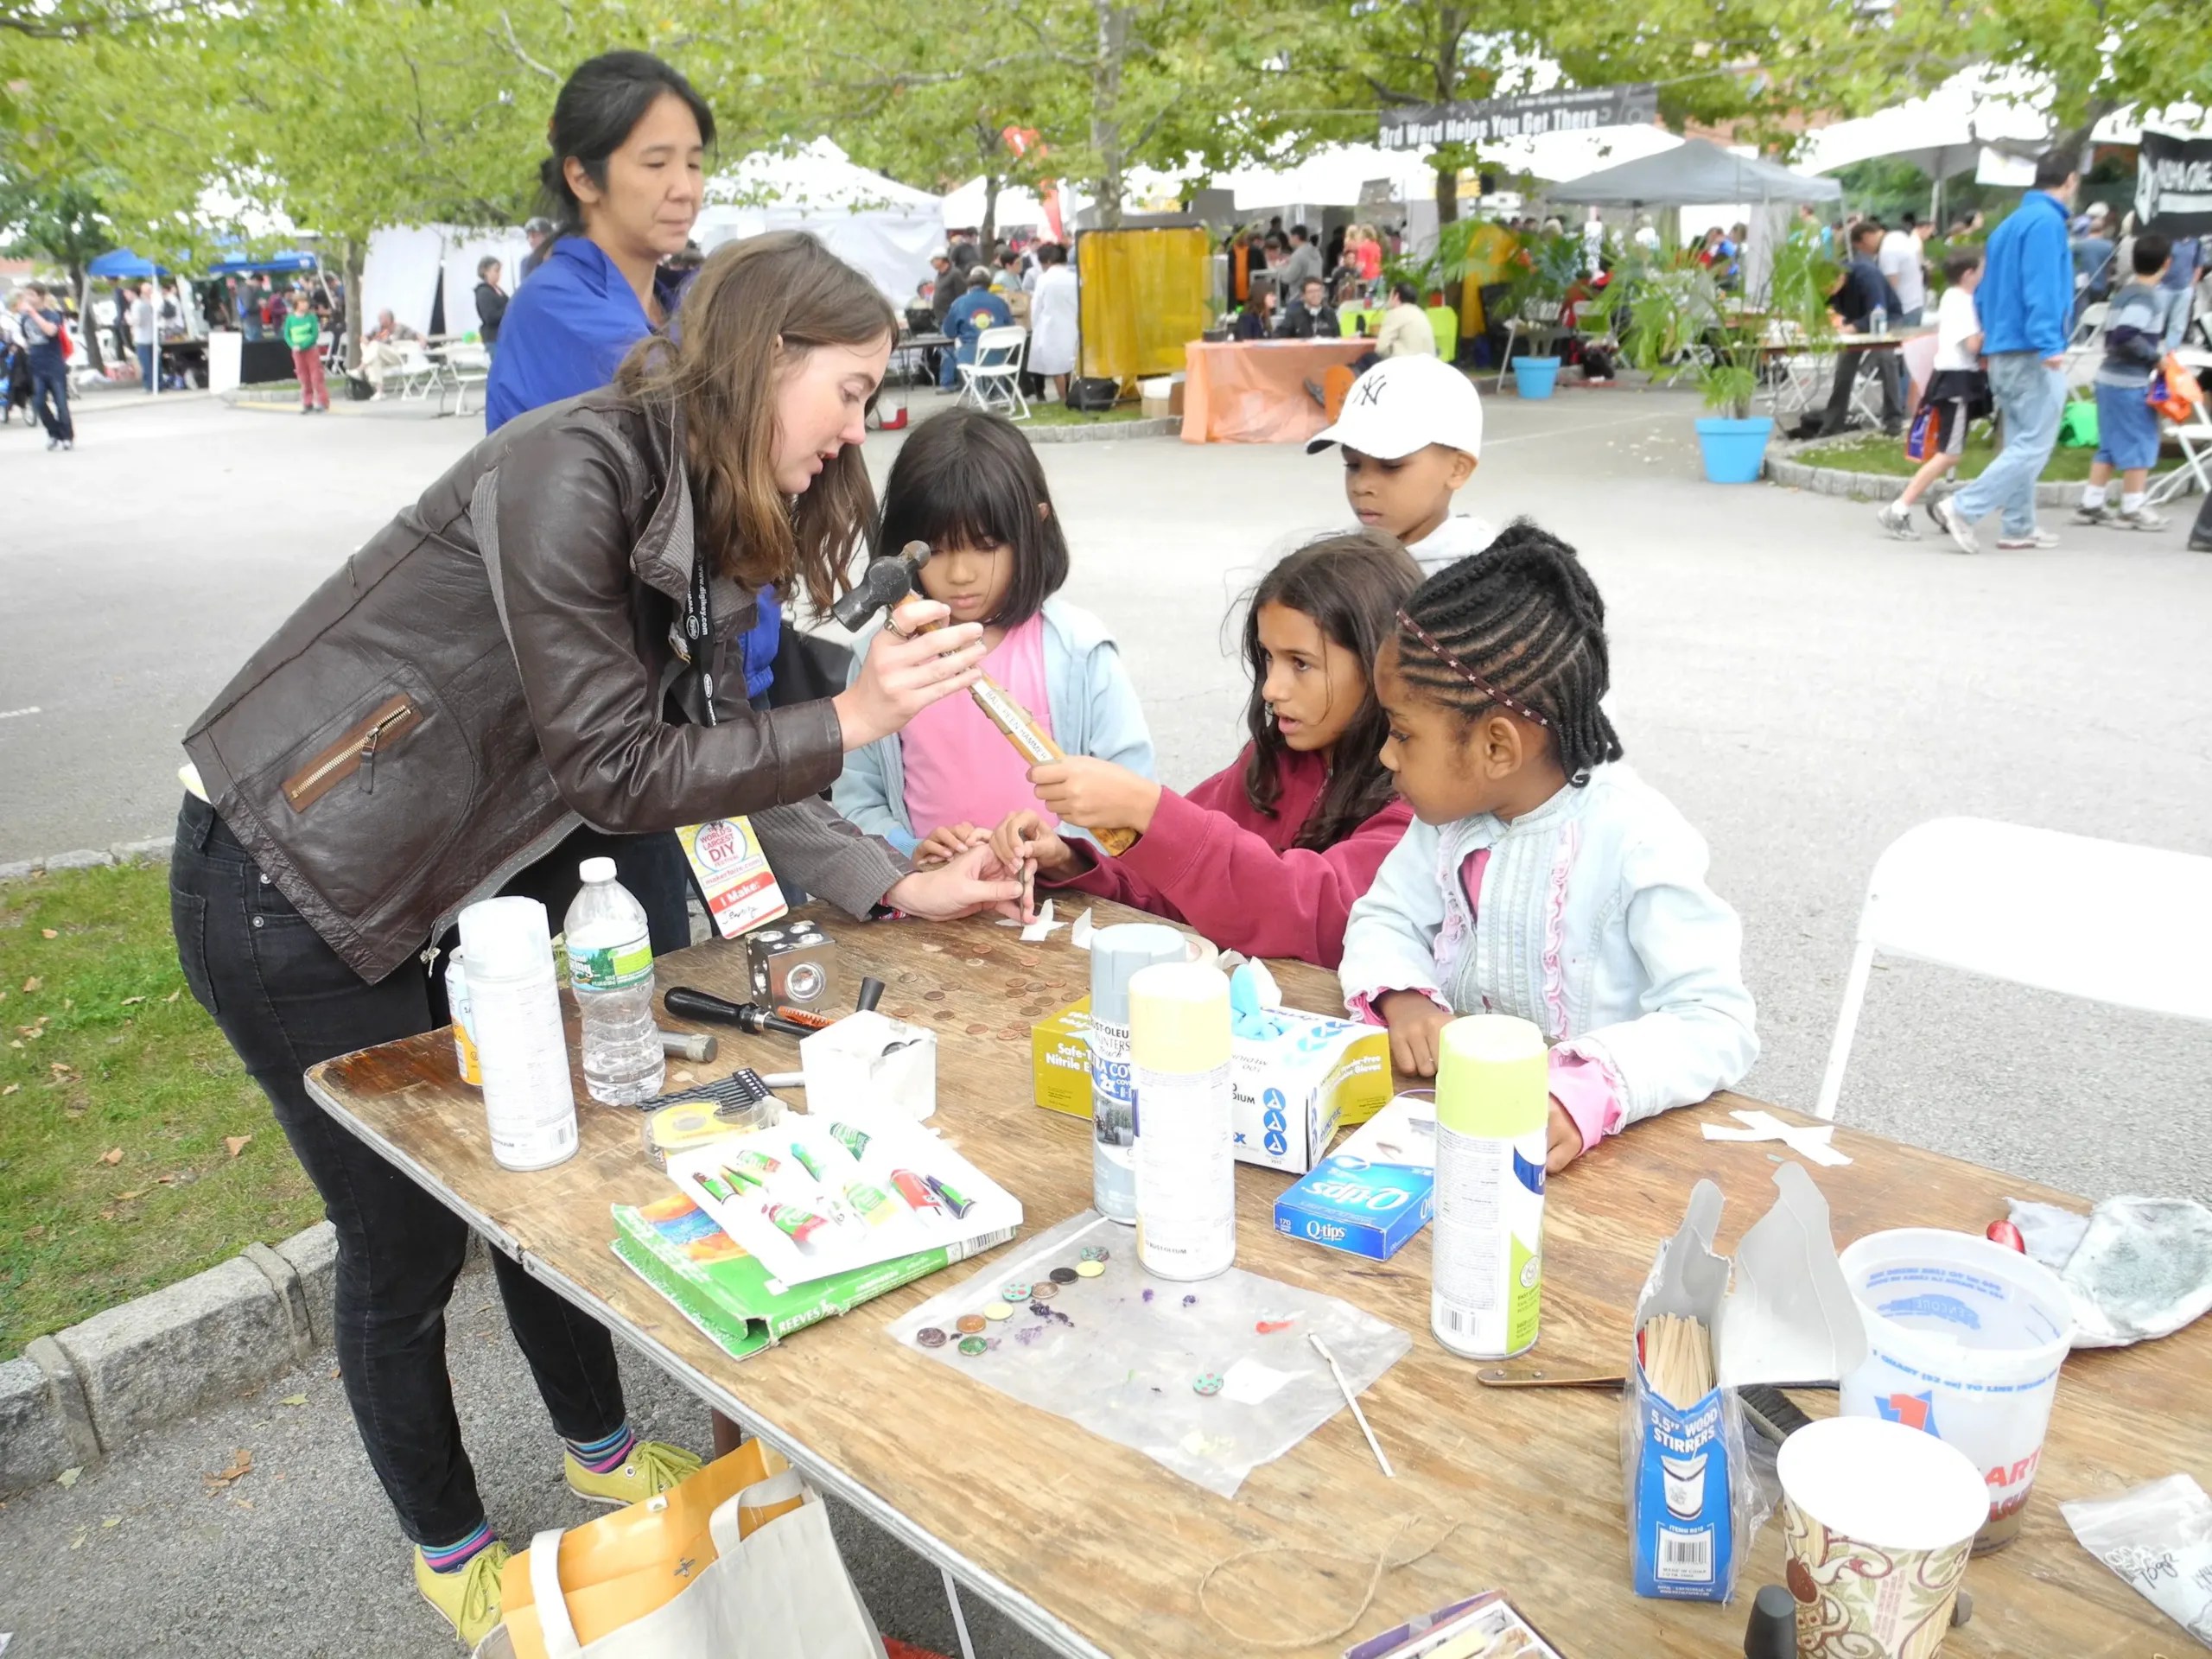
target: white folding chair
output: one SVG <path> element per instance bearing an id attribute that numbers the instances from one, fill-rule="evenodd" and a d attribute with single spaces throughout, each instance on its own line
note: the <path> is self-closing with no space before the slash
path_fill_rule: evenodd
<path id="1" fill-rule="evenodd" d="M 401 399 L 427 399 L 441 383 L 444 373 L 442 366 L 430 357 L 425 346 L 420 340 L 404 340 L 396 342 L 401 361 L 385 373 L 386 385 L 395 378 L 398 383 L 398 395 Z"/>
<path id="2" fill-rule="evenodd" d="M 1028 330 L 1017 326 L 988 327 L 978 334 L 973 361 L 957 365 L 963 385 L 958 402 L 981 409 L 1003 409 L 1013 420 L 1030 418 L 1031 409 L 1019 382 Z"/>
<path id="3" fill-rule="evenodd" d="M 446 347 L 442 362 L 442 377 L 437 388 L 440 413 L 443 412 L 447 391 L 454 393 L 454 416 L 466 415 L 469 388 L 487 385 L 490 368 L 490 352 L 480 343 L 456 342 Z"/>
<path id="4" fill-rule="evenodd" d="M 1815 1111 L 1821 1118 L 1833 1118 L 1875 953 L 1929 962 L 2098 1002 L 2212 1021 L 2212 858 L 1985 820 L 1943 817 L 1909 830 L 1882 852 L 1870 880 L 1834 1038 Z"/>
<path id="5" fill-rule="evenodd" d="M 2190 417 L 2183 423 L 2162 422 L 2163 433 L 2177 441 L 2183 453 L 2183 465 L 2157 477 L 2145 493 L 2145 504 L 2155 505 L 2176 499 L 2188 493 L 2192 485 L 2212 496 L 2212 410 L 2203 397 L 2194 401 Z M 2198 377 L 2202 387 L 2212 365 L 2207 353 L 2186 347 L 2177 355 Z"/>

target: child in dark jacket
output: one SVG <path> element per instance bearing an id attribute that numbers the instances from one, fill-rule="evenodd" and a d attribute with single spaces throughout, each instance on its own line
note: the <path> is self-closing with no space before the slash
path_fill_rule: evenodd
<path id="1" fill-rule="evenodd" d="M 1251 595 L 1243 637 L 1253 685 L 1245 721 L 1251 737 L 1236 763 L 1183 795 L 1100 760 L 1077 758 L 1033 768 L 1028 775 L 1040 801 L 1067 822 L 1141 832 L 1135 845 L 1117 858 L 1060 838 L 1034 812 L 1015 811 L 997 828 L 992 845 L 1009 866 L 1033 860 L 1041 885 L 1107 898 L 1189 924 L 1220 946 L 1253 956 L 1286 956 L 1333 968 L 1341 957 L 1346 918 L 1411 820 L 1378 759 L 1387 731 L 1370 678 L 1377 651 L 1395 632 L 1397 610 L 1420 584 L 1421 572 L 1398 543 L 1376 532 L 1357 531 L 1314 542 L 1277 563 Z"/>
<path id="2" fill-rule="evenodd" d="M 2105 354 L 2094 377 L 2099 425 L 2099 444 L 2076 515 L 2079 522 L 2142 531 L 2164 530 L 2168 520 L 2145 504 L 2148 474 L 2158 460 L 2163 438 L 2158 416 L 2147 402 L 2149 381 L 2168 349 L 2165 336 L 2171 296 L 2160 284 L 2171 258 L 2171 240 L 2160 232 L 2145 232 L 2135 238 L 2133 257 L 2133 278 L 2111 299 L 2106 322 Z M 2108 502 L 2108 487 L 2116 471 L 2122 479 L 2118 512 Z"/>

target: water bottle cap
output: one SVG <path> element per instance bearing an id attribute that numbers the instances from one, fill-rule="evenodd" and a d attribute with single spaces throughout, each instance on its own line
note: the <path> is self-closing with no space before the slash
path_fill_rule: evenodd
<path id="1" fill-rule="evenodd" d="M 534 899 L 513 895 L 480 901 L 462 910 L 458 921 L 471 984 L 498 979 L 526 977 L 552 969 L 550 931 L 544 906 Z"/>
<path id="2" fill-rule="evenodd" d="M 588 884 L 615 880 L 617 872 L 614 861 L 611 857 L 597 856 L 582 861 L 579 869 L 582 880 Z"/>

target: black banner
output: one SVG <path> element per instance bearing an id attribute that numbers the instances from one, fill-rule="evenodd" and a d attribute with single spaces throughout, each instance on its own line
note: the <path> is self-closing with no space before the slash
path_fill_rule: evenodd
<path id="1" fill-rule="evenodd" d="M 1570 89 L 1482 101 L 1406 106 L 1382 112 L 1378 146 L 1387 149 L 1423 149 L 1448 143 L 1478 145 L 1500 140 L 1618 125 L 1649 124 L 1657 116 L 1656 86 L 1650 82 L 1606 87 Z"/>
<path id="2" fill-rule="evenodd" d="M 2212 236 L 2212 137 L 2191 138 L 2145 130 L 2139 140 L 2136 211 L 2139 226 L 2174 236 Z"/>

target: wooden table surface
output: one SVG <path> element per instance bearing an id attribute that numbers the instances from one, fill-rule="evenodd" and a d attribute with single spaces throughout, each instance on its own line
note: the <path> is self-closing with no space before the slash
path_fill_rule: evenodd
<path id="1" fill-rule="evenodd" d="M 1428 1332 L 1429 1233 L 1380 1264 L 1275 1235 L 1271 1205 L 1290 1178 L 1240 1164 L 1238 1267 L 1358 1304 L 1413 1333 L 1413 1347 L 1363 1399 L 1400 1478 L 1384 1479 L 1346 1411 L 1223 1500 L 1135 1453 L 981 1386 L 889 1338 L 885 1324 L 949 1282 L 940 1275 L 886 1296 L 740 1364 L 725 1358 L 613 1256 L 609 1203 L 650 1201 L 668 1186 L 639 1150 L 638 1114 L 590 1105 L 577 1076 L 582 1149 L 555 1170 L 516 1174 L 493 1164 L 480 1096 L 457 1082 L 450 1039 L 438 1032 L 329 1062 L 308 1073 L 317 1097 L 552 1284 L 578 1298 L 674 1374 L 1037 1632 L 1074 1653 L 1215 1656 L 1301 1638 L 1288 1652 L 1333 1656 L 1356 1637 L 1484 1588 L 1501 1588 L 1573 1659 L 1739 1654 L 1751 1591 L 1781 1578 L 1779 1523 L 1762 1529 L 1732 1605 L 1643 1601 L 1630 1592 L 1618 1446 L 1618 1398 L 1611 1391 L 1486 1389 Z M 1968 1569 L 1974 1616 L 1945 1643 L 1946 1656 L 2180 1656 L 2188 1638 L 2072 1540 L 2056 1506 L 2181 1471 L 2212 1481 L 2212 1324 L 2202 1321 L 2164 1342 L 2070 1357 L 2020 1540 Z M 1033 945 L 989 923 L 861 925 L 817 912 L 840 945 L 846 985 L 870 971 L 887 983 L 883 1010 L 940 1033 L 937 1128 L 1023 1202 L 1031 1236 L 1089 1205 L 1090 1126 L 1031 1103 L 1029 1027 L 1088 991 L 1088 959 L 1059 932 Z M 1718 1241 L 1724 1249 L 1770 1205 L 1775 1147 L 1703 1141 L 1697 1126 L 1737 1100 L 1726 1097 L 1635 1128 L 1576 1162 L 1548 1188 L 1541 1335 L 1531 1359 L 1571 1370 L 1620 1368 L 1634 1295 L 1700 1176 L 1718 1179 L 1729 1200 Z M 1844 1128 L 1834 1137 L 1853 1164 L 1809 1172 L 1830 1203 L 1838 1245 L 1887 1226 L 1923 1224 L 1980 1231 L 2012 1195 L 2065 1202 L 2065 1194 Z M 658 981 L 745 996 L 742 950 L 715 942 L 663 960 Z M 701 1079 L 748 1064 L 763 1071 L 797 1069 L 791 1042 L 718 1030 L 721 1056 Z M 1462 1524 L 1421 1560 L 1387 1574 L 1351 1637 L 1314 1641 L 1353 1613 L 1380 1553 L 1411 1556 L 1456 1521 Z M 1275 971 L 1293 1004 L 1336 1007 L 1334 976 L 1283 963 Z M 1204 1611 L 1198 1586 L 1216 1562 L 1268 1543 L 1319 1548 L 1323 1556 L 1264 1553 L 1215 1576 Z M 1833 1410 L 1834 1395 L 1800 1395 L 1815 1415 Z"/>

